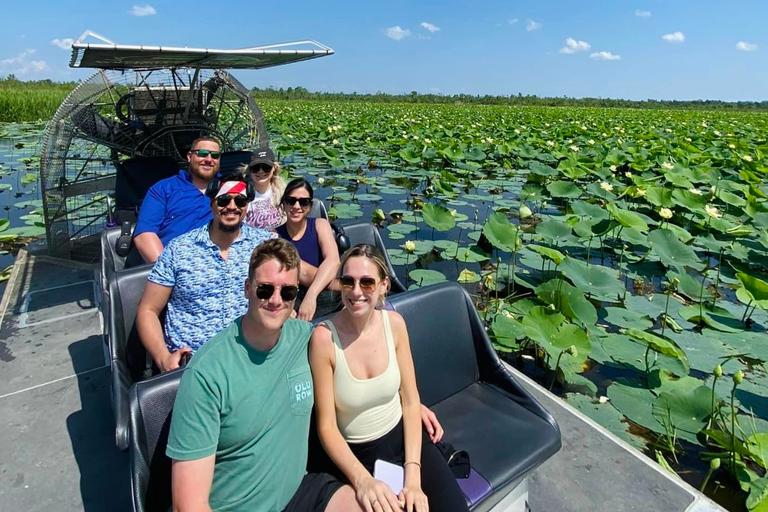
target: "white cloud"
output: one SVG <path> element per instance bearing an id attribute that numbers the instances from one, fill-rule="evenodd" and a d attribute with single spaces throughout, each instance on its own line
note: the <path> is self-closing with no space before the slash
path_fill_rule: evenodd
<path id="1" fill-rule="evenodd" d="M 386 36 L 396 41 L 399 41 L 406 37 L 410 36 L 410 30 L 406 29 L 403 29 L 399 26 L 395 26 L 386 29 Z"/>
<path id="2" fill-rule="evenodd" d="M 518 23 L 519 19 L 517 18 L 513 18 L 515 19 L 509 19 L 508 21 L 509 25 L 513 25 L 517 23 Z"/>
<path id="3" fill-rule="evenodd" d="M 70 38 L 60 39 L 56 38 L 51 41 L 51 44 L 56 46 L 64 50 L 69 50 L 74 42 L 74 39 Z"/>
<path id="4" fill-rule="evenodd" d="M 606 51 L 601 51 L 590 54 L 590 58 L 598 60 L 619 60 L 621 59 L 620 55 L 615 55 L 610 52 Z"/>
<path id="5" fill-rule="evenodd" d="M 572 38 L 567 38 L 566 41 L 566 45 L 558 51 L 561 53 L 568 54 L 578 53 L 577 52 L 587 51 L 591 49 L 591 45 L 587 42 L 583 41 L 578 41 Z"/>
<path id="6" fill-rule="evenodd" d="M 677 30 L 676 32 L 668 34 L 663 35 L 662 37 L 665 41 L 675 43 L 681 43 L 685 41 L 685 37 L 683 33 Z"/>
<path id="7" fill-rule="evenodd" d="M 431 33 L 434 33 L 440 30 L 440 28 L 433 24 L 427 22 L 423 22 L 419 25 Z"/>
<path id="8" fill-rule="evenodd" d="M 157 14 L 155 8 L 148 4 L 142 6 L 140 5 L 134 5 L 130 11 L 128 11 L 131 15 L 139 17 L 149 16 Z"/>
<path id="9" fill-rule="evenodd" d="M 12 74 L 23 75 L 33 72 L 38 72 L 48 69 L 47 63 L 44 61 L 38 61 L 28 60 L 28 57 L 35 53 L 35 49 L 27 49 L 15 57 L 8 59 L 0 60 L 0 71 Z"/>
<path id="10" fill-rule="evenodd" d="M 543 25 L 533 20 L 529 19 L 530 20 L 527 20 L 526 30 L 530 32 L 540 29 Z"/>
<path id="11" fill-rule="evenodd" d="M 741 51 L 752 52 L 750 51 L 755 51 L 758 49 L 758 45 L 742 41 L 739 41 L 736 45 L 736 49 Z"/>
<path id="12" fill-rule="evenodd" d="M 644 18 L 648 18 L 651 17 L 651 12 L 649 11 L 638 10 L 640 9 L 636 10 L 635 15 L 638 17 Z"/>

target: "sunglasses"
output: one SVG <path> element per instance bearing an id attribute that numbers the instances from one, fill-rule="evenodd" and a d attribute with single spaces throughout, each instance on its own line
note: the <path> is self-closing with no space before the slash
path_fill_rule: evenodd
<path id="1" fill-rule="evenodd" d="M 259 164 L 251 167 L 251 171 L 254 173 L 261 172 L 270 172 L 273 168 L 273 166 L 266 164 Z"/>
<path id="2" fill-rule="evenodd" d="M 359 283 L 360 288 L 363 292 L 368 293 L 373 292 L 378 284 L 375 278 L 367 277 L 363 277 L 358 280 L 352 276 L 344 275 L 339 278 L 340 285 L 345 289 L 350 290 L 355 288 L 355 283 Z"/>
<path id="3" fill-rule="evenodd" d="M 276 288 L 273 284 L 259 284 L 256 288 L 256 296 L 261 300 L 269 300 L 273 295 Z M 295 300 L 298 294 L 298 287 L 296 286 L 289 285 L 280 287 L 280 296 L 283 301 L 289 302 Z"/>
<path id="4" fill-rule="evenodd" d="M 216 197 L 216 202 L 218 207 L 227 207 L 234 198 L 235 205 L 239 208 L 244 208 L 249 202 L 247 196 L 239 195 L 224 195 Z"/>
<path id="5" fill-rule="evenodd" d="M 303 209 L 311 204 L 312 200 L 311 198 L 300 198 L 289 196 L 282 201 L 287 205 L 292 206 L 298 203 Z"/>
<path id="6" fill-rule="evenodd" d="M 204 158 L 210 155 L 212 159 L 217 160 L 221 157 L 221 151 L 213 151 L 201 149 L 195 149 L 189 151 L 194 154 L 195 154 L 200 158 Z"/>

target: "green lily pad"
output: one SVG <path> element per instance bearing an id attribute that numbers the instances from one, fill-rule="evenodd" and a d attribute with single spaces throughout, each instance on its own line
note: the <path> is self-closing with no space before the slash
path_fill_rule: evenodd
<path id="1" fill-rule="evenodd" d="M 471 246 L 467 247 L 463 247 L 459 248 L 454 258 L 459 261 L 467 263 L 470 262 L 479 262 L 486 261 L 490 259 L 490 254 L 485 253 L 482 249 L 477 246 Z"/>
<path id="2" fill-rule="evenodd" d="M 414 288 L 424 287 L 440 282 L 446 281 L 446 276 L 441 272 L 429 269 L 418 269 L 410 271 L 408 275 L 409 279 L 415 282 Z"/>
<path id="3" fill-rule="evenodd" d="M 609 403 L 602 404 L 589 397 L 579 393 L 569 393 L 565 395 L 565 401 L 599 424 L 635 448 L 642 451 L 646 448 L 646 442 L 640 437 L 631 434 L 628 430 L 628 424 L 622 421 L 623 415 L 614 407 Z"/>
<path id="4" fill-rule="evenodd" d="M 537 253 L 546 259 L 553 261 L 556 265 L 560 265 L 565 259 L 565 255 L 559 251 L 550 248 L 537 245 L 533 244 L 529 244 L 524 247 L 528 250 L 531 250 Z"/>
<path id="5" fill-rule="evenodd" d="M 653 414 L 659 422 L 663 424 L 670 421 L 672 426 L 677 430 L 678 437 L 685 439 L 697 445 L 696 434 L 706 425 L 706 421 L 711 413 L 712 390 L 705 386 L 700 386 L 689 392 L 661 392 L 653 405 Z"/>
<path id="6" fill-rule="evenodd" d="M 427 225 L 439 231 L 447 231 L 451 229 L 455 226 L 456 220 L 448 209 L 442 206 L 429 203 L 424 205 L 422 212 L 423 219 Z"/>
<path id="7" fill-rule="evenodd" d="M 553 198 L 576 198 L 582 195 L 582 190 L 572 182 L 568 181 L 556 181 L 547 185 L 547 189 Z"/>
<path id="8" fill-rule="evenodd" d="M 648 389 L 641 387 L 634 387 L 618 381 L 611 384 L 607 390 L 607 395 L 610 399 L 610 403 L 620 412 L 630 420 L 637 424 L 660 434 L 664 434 L 665 430 L 653 414 L 653 406 L 656 396 Z"/>
<path id="9" fill-rule="evenodd" d="M 597 321 L 597 312 L 593 304 L 585 298 L 583 293 L 575 287 L 566 282 L 559 279 L 553 279 L 536 288 L 536 292 L 540 299 L 549 304 L 554 304 L 565 316 L 587 328 L 594 326 Z"/>
<path id="10" fill-rule="evenodd" d="M 683 243 L 668 229 L 657 229 L 648 234 L 648 243 L 652 247 L 653 251 L 665 265 L 681 269 L 687 266 L 694 268 L 701 268 L 701 262 L 693 249 L 689 246 Z"/>
<path id="11" fill-rule="evenodd" d="M 616 271 L 596 264 L 588 265 L 586 262 L 567 256 L 559 268 L 574 285 L 584 293 L 588 293 L 592 296 L 599 300 L 611 302 L 617 301 L 620 296 L 624 294 L 625 288 L 623 283 L 617 279 Z"/>
<path id="12" fill-rule="evenodd" d="M 519 228 L 511 223 L 503 213 L 497 212 L 493 212 L 486 221 L 483 227 L 483 232 L 493 246 L 498 249 L 507 252 L 513 252 L 519 249 L 522 244 L 519 234 Z"/>
<path id="13" fill-rule="evenodd" d="M 606 315 L 605 320 L 610 323 L 619 327 L 632 328 L 643 330 L 647 329 L 653 326 L 653 321 L 646 315 L 628 309 L 616 307 L 606 307 L 605 310 L 607 314 Z"/>
<path id="14" fill-rule="evenodd" d="M 563 243 L 572 239 L 572 228 L 563 222 L 553 221 L 541 222 L 536 227 L 536 233 L 544 238 L 544 239 L 553 243 Z"/>

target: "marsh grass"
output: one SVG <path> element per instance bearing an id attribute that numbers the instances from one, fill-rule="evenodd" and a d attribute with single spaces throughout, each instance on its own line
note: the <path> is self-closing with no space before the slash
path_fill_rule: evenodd
<path id="1" fill-rule="evenodd" d="M 0 81 L 0 122 L 26 122 L 51 119 L 59 105 L 74 88 L 76 84 L 72 83 L 54 83 L 48 80 L 31 82 L 22 82 L 11 77 Z"/>

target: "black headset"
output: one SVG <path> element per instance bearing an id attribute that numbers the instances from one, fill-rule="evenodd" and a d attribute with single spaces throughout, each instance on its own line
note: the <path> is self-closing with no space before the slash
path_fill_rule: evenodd
<path id="1" fill-rule="evenodd" d="M 240 181 L 246 183 L 246 195 L 249 202 L 255 200 L 255 189 L 251 178 L 250 171 L 249 171 L 244 178 L 242 174 L 235 172 L 219 177 L 214 177 L 207 185 L 205 193 L 206 196 L 211 199 L 215 199 L 216 195 L 220 188 L 222 183 L 226 181 Z"/>

